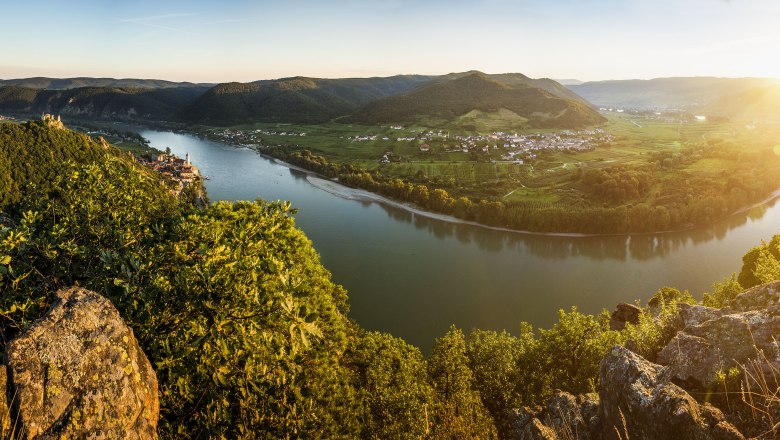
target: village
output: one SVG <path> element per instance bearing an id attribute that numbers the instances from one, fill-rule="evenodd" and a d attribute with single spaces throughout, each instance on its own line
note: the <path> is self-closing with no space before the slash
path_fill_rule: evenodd
<path id="1" fill-rule="evenodd" d="M 615 138 L 603 129 L 597 128 L 575 131 L 568 130 L 560 132 L 525 134 L 498 132 L 494 132 L 488 135 L 452 136 L 448 132 L 436 131 L 427 131 L 416 137 L 399 137 L 396 141 L 423 141 L 419 146 L 420 153 L 430 153 L 436 151 L 447 153 L 457 152 L 490 154 L 492 152 L 500 152 L 500 161 L 511 161 L 518 164 L 522 164 L 526 161 L 535 159 L 539 151 L 556 151 L 579 152 L 591 151 L 598 146 L 608 145 Z M 388 163 L 393 154 L 388 152 L 380 159 L 380 163 Z M 363 137 L 356 137 L 358 142 Z"/>
<path id="2" fill-rule="evenodd" d="M 450 153 L 457 152 L 490 154 L 495 161 L 510 161 L 521 164 L 526 161 L 535 159 L 540 151 L 548 150 L 574 152 L 592 151 L 598 146 L 609 145 L 614 139 L 613 135 L 600 128 L 578 130 L 567 130 L 556 132 L 530 133 L 521 134 L 499 131 L 488 134 L 466 135 L 453 135 L 448 131 L 441 130 L 411 131 L 395 135 L 391 133 L 379 134 L 371 133 L 348 136 L 343 138 L 351 143 L 362 142 L 387 142 L 389 146 L 399 143 L 416 143 L 420 153 Z M 265 144 L 263 136 L 276 136 L 305 137 L 306 133 L 293 130 L 279 131 L 258 129 L 254 130 L 237 130 L 226 129 L 212 132 L 219 140 L 236 145 L 251 147 Z M 379 160 L 381 164 L 391 161 L 393 153 L 388 151 Z M 394 131 L 404 131 L 404 126 L 394 125 L 388 128 Z"/>
<path id="3" fill-rule="evenodd" d="M 197 166 L 193 165 L 190 160 L 188 152 L 184 160 L 175 155 L 167 153 L 158 153 L 137 157 L 139 162 L 175 182 L 175 186 L 170 190 L 174 195 L 178 196 L 183 190 L 191 185 L 197 180 L 202 177 Z"/>

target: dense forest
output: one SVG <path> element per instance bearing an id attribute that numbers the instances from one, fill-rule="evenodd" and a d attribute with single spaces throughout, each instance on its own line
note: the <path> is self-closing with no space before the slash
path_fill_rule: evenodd
<path id="1" fill-rule="evenodd" d="M 676 324 L 669 318 L 679 302 L 695 302 L 689 293 L 663 288 L 643 310 L 639 323 L 620 331 L 610 330 L 607 312 L 593 317 L 574 310 L 559 312 L 559 322 L 549 329 L 535 329 L 523 323 L 519 333 L 474 330 L 466 333 L 454 327 L 436 341 L 430 356 L 424 357 L 418 348 L 388 334 L 365 331 L 349 319 L 347 293 L 331 279 L 308 239 L 295 227 L 294 210 L 287 202 L 219 202 L 200 209 L 171 196 L 164 183 L 128 157 L 78 134 L 33 122 L 21 125 L 0 124 L 0 172 L 3 188 L 16 188 L 0 204 L 0 349 L 46 311 L 57 289 L 77 284 L 105 295 L 118 308 L 154 366 L 160 383 L 161 410 L 160 435 L 164 438 L 429 438 L 434 439 L 507 437 L 511 409 L 540 402 L 557 388 L 577 393 L 593 391 L 597 385 L 599 361 L 612 346 L 630 341 L 637 352 L 650 356 L 673 336 Z M 716 284 L 703 303 L 718 307 L 728 304 L 741 289 L 780 277 L 780 235 L 747 253 L 741 273 Z M 450 199 L 436 189 L 427 192 L 427 202 L 449 207 Z M 403 190 L 414 196 L 428 186 L 405 186 Z M 302 153 L 301 159 L 316 160 Z"/>

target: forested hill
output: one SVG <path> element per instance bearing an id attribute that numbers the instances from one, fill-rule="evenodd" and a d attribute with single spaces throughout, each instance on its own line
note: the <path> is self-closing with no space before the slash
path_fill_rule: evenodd
<path id="1" fill-rule="evenodd" d="M 228 83 L 217 85 L 179 113 L 181 119 L 194 123 L 226 125 L 256 121 L 271 122 L 324 122 L 351 113 L 361 106 L 374 100 L 410 90 L 430 81 L 432 77 L 417 75 L 400 75 L 386 78 L 324 79 L 299 77 L 260 81 L 249 83 Z"/>
<path id="2" fill-rule="evenodd" d="M 0 80 L 0 87 L 5 86 L 15 86 L 40 89 L 60 90 L 87 87 L 135 88 L 184 88 L 188 87 L 199 88 L 208 88 L 215 84 L 204 83 L 176 82 L 153 79 L 138 79 L 94 78 L 86 77 L 64 78 L 33 77 L 16 79 Z"/>
<path id="3" fill-rule="evenodd" d="M 472 112 L 507 112 L 521 126 L 570 128 L 600 123 L 602 119 L 586 100 L 551 79 L 532 79 L 518 73 L 489 75 L 472 71 L 438 76 L 420 75 L 401 75 L 385 77 L 331 79 L 297 77 L 242 83 L 227 83 L 215 85 L 171 82 L 152 80 L 119 80 L 99 78 L 72 78 L 68 79 L 34 78 L 0 81 L 0 112 L 39 114 L 43 112 L 109 120 L 153 120 L 224 126 L 256 122 L 315 123 L 331 121 L 374 123 L 403 122 L 424 117 L 444 118 L 445 122 Z"/>
<path id="4" fill-rule="evenodd" d="M 446 77 L 414 90 L 370 103 L 349 117 L 347 121 L 371 124 L 394 123 L 417 123 L 434 119 L 443 120 L 445 124 L 455 122 L 459 118 L 474 112 L 490 114 L 503 110 L 511 112 L 515 118 L 523 120 L 531 127 L 573 128 L 607 122 L 600 114 L 581 99 L 566 91 L 552 80 L 534 81 L 520 75 L 490 76 L 477 71 L 463 76 L 458 75 Z"/>
<path id="5" fill-rule="evenodd" d="M 33 184 L 37 190 L 46 192 L 55 188 L 54 184 L 71 162 L 83 165 L 104 161 L 107 156 L 124 162 L 128 160 L 116 149 L 100 143 L 85 135 L 65 129 L 52 128 L 42 121 L 33 121 L 22 124 L 0 123 L 0 211 L 8 205 L 20 202 L 31 188 Z"/>
<path id="6" fill-rule="evenodd" d="M 61 90 L 40 89 L 16 86 L 0 87 L 0 111 L 7 111 L 30 114 L 51 113 L 97 119 L 122 120 L 135 119 L 170 120 L 175 112 L 192 102 L 206 91 L 208 87 L 138 88 L 97 87 L 86 87 Z"/>

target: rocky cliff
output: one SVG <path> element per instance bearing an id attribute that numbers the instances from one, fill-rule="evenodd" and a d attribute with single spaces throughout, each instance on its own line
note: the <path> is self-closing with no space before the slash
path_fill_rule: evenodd
<path id="1" fill-rule="evenodd" d="M 780 348 L 776 339 L 780 333 L 780 281 L 753 288 L 739 295 L 729 306 L 719 309 L 696 305 L 680 304 L 676 317 L 678 332 L 656 355 L 658 363 L 654 363 L 621 346 L 615 346 L 600 364 L 598 394 L 575 396 L 559 391 L 541 408 L 522 408 L 513 414 L 514 438 L 522 439 L 745 439 L 744 433 L 760 438 L 777 438 L 778 401 L 780 372 Z"/>
<path id="2" fill-rule="evenodd" d="M 122 438 L 143 439 L 157 438 L 157 421 L 159 417 L 158 387 L 155 373 L 138 344 L 131 329 L 124 324 L 118 312 L 108 300 L 93 292 L 78 288 L 59 291 L 51 310 L 19 337 L 6 345 L 4 365 L 0 365 L 0 389 L 5 390 L 5 399 L 0 398 L 0 427 L 3 438 L 13 431 L 14 436 L 30 439 L 69 438 L 114 439 Z"/>

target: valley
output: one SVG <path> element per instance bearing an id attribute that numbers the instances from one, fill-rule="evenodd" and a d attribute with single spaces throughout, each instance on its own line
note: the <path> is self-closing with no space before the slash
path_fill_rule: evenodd
<path id="1" fill-rule="evenodd" d="M 702 225 L 766 198 L 776 188 L 780 170 L 780 157 L 773 148 L 780 143 L 775 124 L 720 120 L 700 120 L 685 112 L 602 111 L 607 123 L 579 130 L 527 129 L 512 131 L 469 132 L 455 127 L 432 128 L 428 125 L 397 125 L 371 126 L 335 123 L 315 124 L 245 124 L 229 128 L 197 127 L 193 131 L 211 139 L 249 147 L 350 184 L 447 214 L 495 226 L 544 232 L 604 233 L 665 231 Z M 447 192 L 445 200 L 436 204 L 414 195 L 414 185 Z M 536 217 L 527 211 L 545 210 L 561 218 L 579 210 L 582 216 L 562 221 Z M 607 220 L 602 230 L 589 222 L 595 215 Z M 498 211 L 506 213 L 503 217 L 490 216 Z M 406 185 L 412 190 L 388 188 Z"/>

